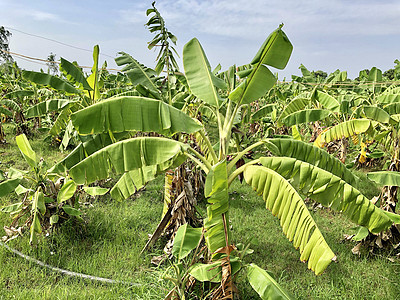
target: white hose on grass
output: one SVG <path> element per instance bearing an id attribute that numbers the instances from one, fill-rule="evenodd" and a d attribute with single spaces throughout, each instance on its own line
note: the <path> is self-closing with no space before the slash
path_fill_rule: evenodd
<path id="1" fill-rule="evenodd" d="M 120 284 L 124 284 L 134 286 L 143 286 L 143 284 L 135 283 L 128 282 L 124 281 L 110 279 L 94 276 L 84 274 L 70 271 L 49 265 L 45 263 L 34 258 L 24 254 L 17 250 L 12 248 L 4 243 L 0 241 L 0 245 L 6 248 L 6 249 L 19 256 L 40 266 L 44 267 L 51 270 L 55 272 L 61 273 L 61 274 L 73 277 L 77 277 L 105 283 Z"/>

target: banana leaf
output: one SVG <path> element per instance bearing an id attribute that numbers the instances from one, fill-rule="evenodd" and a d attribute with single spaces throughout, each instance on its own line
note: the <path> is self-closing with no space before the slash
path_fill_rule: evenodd
<path id="1" fill-rule="evenodd" d="M 394 120 L 391 120 L 390 115 L 384 110 L 378 107 L 374 106 L 363 106 L 363 110 L 365 114 L 365 116 L 369 119 L 374 120 L 381 123 L 385 123 L 394 122 Z"/>
<path id="2" fill-rule="evenodd" d="M 82 86 L 82 88 L 86 90 L 91 91 L 93 90 L 88 83 L 82 71 L 82 70 L 72 63 L 67 60 L 63 58 L 61 58 L 61 62 L 60 66 L 64 73 L 70 81 L 74 81 Z"/>
<path id="3" fill-rule="evenodd" d="M 14 101 L 9 99 L 4 99 L 0 100 L 0 106 L 4 105 L 10 108 L 14 111 L 19 112 L 21 111 L 21 109 L 18 104 Z"/>
<path id="4" fill-rule="evenodd" d="M 156 96 L 157 94 L 157 99 L 162 99 L 158 88 L 155 83 L 155 79 L 156 73 L 155 71 L 141 64 L 131 56 L 128 54 L 123 52 L 119 52 L 120 56 L 115 59 L 116 64 L 119 66 L 125 65 L 121 71 L 127 71 L 128 77 L 134 86 L 141 85 L 147 88 L 152 91 Z"/>
<path id="5" fill-rule="evenodd" d="M 34 91 L 32 90 L 17 90 L 8 93 L 3 96 L 4 98 L 9 99 L 14 99 L 16 98 L 20 99 L 24 97 L 34 96 Z"/>
<path id="6" fill-rule="evenodd" d="M 202 228 L 193 228 L 187 224 L 180 226 L 176 233 L 173 244 L 172 254 L 178 259 L 178 261 L 186 257 L 193 250 L 197 247 L 201 239 L 202 235 Z"/>
<path id="7" fill-rule="evenodd" d="M 395 171 L 379 171 L 377 172 L 371 172 L 367 173 L 367 177 L 377 183 L 386 186 L 400 186 L 400 173 Z"/>
<path id="8" fill-rule="evenodd" d="M 228 210 L 229 212 L 229 203 L 228 186 L 226 160 L 214 166 L 209 172 L 206 178 L 205 187 L 205 194 L 208 203 L 207 208 L 207 217 L 204 222 L 205 236 L 206 243 L 210 252 L 214 253 L 217 249 L 225 247 L 230 245 L 231 235 L 229 228 L 229 224 L 224 224 L 224 219 L 223 215 L 225 215 L 225 221 L 229 220 Z M 227 232 L 227 236 L 225 236 L 225 231 Z"/>
<path id="9" fill-rule="evenodd" d="M 256 121 L 266 116 L 272 112 L 276 107 L 276 105 L 274 104 L 268 104 L 262 107 L 261 108 L 251 115 L 251 121 Z"/>
<path id="10" fill-rule="evenodd" d="M 15 178 L 11 179 L 5 180 L 0 183 L 0 197 L 2 197 L 12 192 L 16 189 L 20 182 L 21 182 L 22 178 Z"/>
<path id="11" fill-rule="evenodd" d="M 68 105 L 77 103 L 77 101 L 73 101 L 66 99 L 54 99 L 50 100 L 47 100 L 30 107 L 30 108 L 25 111 L 25 116 L 28 118 L 36 117 L 45 115 L 49 113 L 49 112 L 61 110 L 65 108 Z"/>
<path id="12" fill-rule="evenodd" d="M 82 135 L 94 134 L 106 132 L 119 132 L 132 131 L 155 132 L 162 134 L 169 135 L 179 132 L 193 133 L 203 128 L 199 123 L 181 111 L 161 101 L 140 97 L 126 97 L 120 97 L 102 101 L 72 114 L 71 119 L 77 131 Z"/>
<path id="13" fill-rule="evenodd" d="M 387 112 L 390 115 L 395 115 L 400 114 L 400 102 L 395 102 L 387 105 L 383 107 L 383 110 Z M 400 101 L 400 97 L 399 100 Z"/>
<path id="14" fill-rule="evenodd" d="M 22 73 L 23 78 L 30 81 L 41 85 L 48 86 L 49 86 L 59 91 L 63 91 L 72 94 L 80 94 L 80 91 L 66 81 L 55 76 L 48 74 L 39 72 L 23 70 Z"/>
<path id="15" fill-rule="evenodd" d="M 322 120 L 328 117 L 331 113 L 329 110 L 315 109 L 305 109 L 293 113 L 286 116 L 282 121 L 286 126 L 291 126 L 300 124 L 305 123 L 313 122 L 317 121 Z"/>
<path id="16" fill-rule="evenodd" d="M 285 33 L 281 30 L 282 24 L 278 29 L 271 33 L 269 37 L 265 41 L 254 58 L 251 63 L 252 67 L 251 72 L 244 81 L 229 94 L 229 98 L 236 103 L 247 104 L 265 95 L 266 92 L 275 84 L 276 79 L 272 72 L 264 65 L 268 65 L 280 69 L 285 68 L 290 57 L 293 47 Z"/>
<path id="17" fill-rule="evenodd" d="M 4 115 L 12 117 L 13 115 L 13 113 L 9 110 L 6 108 L 2 106 L 0 106 L 0 114 L 4 114 Z"/>
<path id="18" fill-rule="evenodd" d="M 356 185 L 359 179 L 338 159 L 331 155 L 326 151 L 311 144 L 293 139 L 286 139 L 277 138 L 273 139 L 268 139 L 268 143 L 266 143 L 266 147 L 276 156 L 285 157 L 290 157 L 312 164 L 333 174 L 339 177 L 350 185 Z"/>
<path id="19" fill-rule="evenodd" d="M 173 160 L 162 167 L 156 165 L 148 166 L 140 168 L 124 173 L 117 182 L 112 188 L 110 192 L 112 198 L 118 201 L 121 201 L 126 199 L 132 195 L 145 185 L 148 182 L 156 178 L 159 172 L 169 169 L 169 166 L 173 164 Z"/>
<path id="20" fill-rule="evenodd" d="M 36 154 L 31 147 L 31 146 L 28 140 L 25 135 L 26 134 L 21 134 L 16 137 L 16 142 L 19 149 L 24 158 L 29 165 L 33 168 L 37 168 L 39 163 L 39 159 Z"/>
<path id="21" fill-rule="evenodd" d="M 92 89 L 91 91 L 85 90 L 85 94 L 91 98 L 93 102 L 96 102 L 100 97 L 100 73 L 98 68 L 99 52 L 99 46 L 95 45 L 93 49 L 93 65 L 91 70 L 92 72 L 91 74 L 86 80 L 88 84 L 91 88 Z"/>
<path id="22" fill-rule="evenodd" d="M 56 173 L 61 174 L 68 170 L 78 163 L 83 160 L 88 156 L 101 149 L 113 143 L 109 134 L 99 134 L 93 136 L 81 137 L 84 141 L 78 144 L 65 158 L 60 161 L 50 169 L 49 168 L 48 173 Z"/>
<path id="23" fill-rule="evenodd" d="M 374 130 L 372 123 L 372 121 L 364 119 L 355 119 L 346 121 L 330 128 L 319 135 L 313 144 L 318 147 L 322 147 L 326 143 L 339 139 L 353 136 L 362 133 L 366 132 L 372 134 Z"/>
<path id="24" fill-rule="evenodd" d="M 336 176 L 331 173 L 310 164 L 292 158 L 282 157 L 272 157 L 270 158 L 264 157 L 259 159 L 262 165 L 277 172 L 288 180 L 291 180 L 291 184 L 303 194 L 326 207 L 330 207 L 335 210 L 341 212 L 356 224 L 366 227 L 373 233 L 378 233 L 388 228 L 392 225 L 392 221 L 382 210 L 377 207 L 359 191 Z"/>
<path id="25" fill-rule="evenodd" d="M 300 98 L 294 98 L 284 109 L 279 117 L 277 121 L 278 126 L 282 126 L 283 125 L 282 120 L 289 115 L 295 112 L 300 111 L 307 105 L 310 103 L 310 100 L 306 98 L 298 97 Z"/>
<path id="26" fill-rule="evenodd" d="M 320 91 L 316 90 L 314 94 L 313 95 L 316 100 L 325 108 L 331 111 L 335 112 L 339 112 L 340 105 L 338 101 L 335 98 L 328 94 Z"/>
<path id="27" fill-rule="evenodd" d="M 195 96 L 207 103 L 218 108 L 220 105 L 221 100 L 216 89 L 216 85 L 222 85 L 221 80 L 225 86 L 225 84 L 222 80 L 216 77 L 211 71 L 210 64 L 200 43 L 195 37 L 184 46 L 183 53 L 183 64 L 187 81 L 191 91 Z"/>
<path id="28" fill-rule="evenodd" d="M 142 137 L 125 140 L 108 146 L 92 154 L 71 168 L 69 174 L 77 184 L 90 183 L 99 180 L 108 178 L 112 171 L 116 174 L 122 174 L 140 168 L 154 165 L 158 166 L 171 161 L 170 167 L 172 168 L 179 165 L 185 161 L 186 157 L 184 153 L 190 146 L 177 141 L 164 138 L 146 137 Z"/>
<path id="29" fill-rule="evenodd" d="M 307 208 L 302 198 L 285 178 L 271 169 L 261 166 L 250 166 L 244 169 L 244 177 L 247 183 L 253 187 L 260 196 L 261 194 L 266 204 L 266 208 L 271 211 L 273 215 L 278 217 L 284 233 L 290 241 L 292 241 L 295 248 L 299 248 L 301 255 L 300 259 L 303 261 L 308 261 L 308 267 L 317 274 L 321 274 L 335 257 L 335 255 L 329 247 Z"/>
<path id="30" fill-rule="evenodd" d="M 382 104 L 391 104 L 400 102 L 400 94 L 382 94 L 378 96 L 375 99 L 376 102 Z"/>
<path id="31" fill-rule="evenodd" d="M 262 269 L 258 266 L 252 263 L 247 266 L 247 277 L 250 283 L 253 288 L 259 295 L 263 300 L 277 299 L 281 300 L 288 299 L 296 299 L 282 288 L 266 271 Z"/>

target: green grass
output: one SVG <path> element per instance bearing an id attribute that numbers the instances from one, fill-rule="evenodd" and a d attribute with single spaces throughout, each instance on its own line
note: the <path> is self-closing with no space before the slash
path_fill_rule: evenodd
<path id="1" fill-rule="evenodd" d="M 51 236 L 42 238 L 37 248 L 30 247 L 28 234 L 9 243 L 10 246 L 51 265 L 72 271 L 98 276 L 137 283 L 141 286 L 132 286 L 120 284 L 105 284 L 64 276 L 45 269 L 14 255 L 4 248 L 0 246 L 0 299 L 162 299 L 171 287 L 170 283 L 159 280 L 166 267 L 154 268 L 150 262 L 151 256 L 161 254 L 163 245 L 161 240 L 153 250 L 142 255 L 139 254 L 146 242 L 149 234 L 153 232 L 161 218 L 163 179 L 159 178 L 147 186 L 145 191 L 139 197 L 122 202 L 114 202 L 107 197 L 93 200 L 91 204 L 83 207 L 85 223 L 74 220 L 67 221 Z M 267 211 L 262 200 L 247 186 L 234 181 L 231 191 L 231 221 L 234 243 L 250 243 L 255 252 L 244 259 L 248 263 L 253 262 L 269 271 L 277 281 L 299 299 L 396 299 L 400 293 L 400 262 L 392 263 L 386 258 L 387 254 L 355 256 L 351 252 L 354 242 L 342 242 L 343 236 L 354 225 L 341 215 L 328 209 L 318 210 L 312 213 L 328 243 L 337 256 L 337 263 L 332 263 L 322 275 L 316 276 L 299 260 L 300 254 L 284 236 L 278 220 Z M 8 135 L 9 145 L 0 148 L 1 166 L 2 171 L 11 165 L 21 168 L 26 168 L 15 144 Z M 43 136 L 36 136 L 32 142 L 33 149 L 48 159 L 50 164 L 61 157 L 57 148 L 52 148 L 43 142 Z M 243 273 L 238 278 L 238 285 L 242 299 L 258 299 L 257 295 L 246 281 Z M 369 196 L 375 195 L 378 190 L 362 176 L 361 189 Z M 0 226 L 8 225 L 11 221 L 8 215 L 0 213 Z M 1 198 L 0 206 L 15 200 L 11 198 Z"/>

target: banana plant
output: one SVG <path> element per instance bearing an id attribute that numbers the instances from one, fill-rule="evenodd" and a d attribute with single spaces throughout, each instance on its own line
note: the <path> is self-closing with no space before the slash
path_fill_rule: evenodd
<path id="1" fill-rule="evenodd" d="M 30 244 L 35 245 L 38 241 L 38 235 L 53 228 L 70 217 L 78 217 L 82 214 L 79 208 L 78 195 L 79 191 L 74 181 L 69 178 L 52 176 L 48 170 L 45 161 L 36 154 L 25 135 L 23 134 L 16 137 L 17 145 L 24 159 L 29 166 L 29 170 L 20 170 L 12 167 L 6 172 L 1 171 L 0 182 L 0 198 L 14 192 L 23 200 L 1 208 L 1 212 L 9 213 L 13 220 L 9 226 L 4 226 L 8 239 L 12 239 L 22 235 L 27 228 L 29 228 L 30 234 Z M 84 187 L 82 190 L 91 195 L 99 195 L 104 194 L 109 190 L 100 188 L 88 187 Z"/>
<path id="2" fill-rule="evenodd" d="M 290 139 L 263 139 L 238 152 L 231 152 L 232 128 L 240 108 L 264 96 L 277 80 L 267 66 L 283 69 L 288 62 L 293 47 L 280 25 L 265 41 L 242 77 L 242 82 L 227 95 L 225 82 L 214 74 L 200 42 L 195 38 L 188 42 L 183 48 L 183 65 L 188 86 L 192 95 L 215 116 L 219 137 L 215 149 L 203 124 L 163 101 L 144 97 L 130 96 L 116 97 L 97 103 L 72 114 L 70 119 L 80 135 L 91 136 L 105 132 L 113 134 L 131 131 L 156 132 L 164 137 L 143 136 L 126 139 L 107 146 L 93 153 L 69 169 L 69 174 L 76 184 L 88 184 L 111 176 L 122 175 L 110 192 L 127 196 L 157 175 L 190 160 L 207 175 L 204 194 L 207 199 L 207 215 L 203 224 L 205 241 L 208 249 L 208 263 L 194 265 L 189 274 L 200 281 L 213 281 L 217 272 L 220 284 L 213 292 L 212 296 L 233 299 L 234 289 L 234 275 L 241 263 L 228 226 L 230 209 L 229 187 L 239 174 L 243 174 L 246 182 L 253 187 L 266 203 L 266 208 L 279 218 L 283 231 L 300 251 L 302 261 L 308 261 L 308 267 L 317 274 L 321 274 L 335 257 L 304 203 L 304 197 L 308 196 L 322 204 L 342 212 L 355 223 L 363 225 L 372 232 L 379 232 L 391 226 L 393 222 L 390 215 L 376 207 L 352 185 L 356 180 L 343 164 L 323 150 L 303 142 Z M 273 296 L 288 299 L 288 294 L 278 287 L 274 280 L 258 266 L 252 264 L 244 268 L 250 283 L 263 299 Z M 236 163 L 249 151 L 258 147 L 266 149 L 276 156 L 251 160 L 236 170 Z M 201 134 L 203 141 L 200 149 L 186 142 L 182 134 L 179 139 L 173 139 L 175 133 Z"/>
<path id="3" fill-rule="evenodd" d="M 388 155 L 388 159 L 384 168 L 387 170 L 380 173 L 370 173 L 369 177 L 380 184 L 384 185 L 381 195 L 373 201 L 394 218 L 398 218 L 397 204 L 398 202 L 397 197 L 398 187 L 393 180 L 395 172 L 400 170 L 399 128 L 399 116 L 400 98 L 397 88 L 388 88 L 384 92 L 378 93 L 382 87 L 373 85 L 369 92 L 371 97 L 367 101 L 363 101 L 354 111 L 352 115 L 359 117 L 348 120 L 326 129 L 316 140 L 314 144 L 319 147 L 323 147 L 328 142 L 339 139 L 351 137 L 355 144 L 360 144 L 361 148 L 361 152 L 357 158 L 360 163 L 366 162 L 368 158 L 379 152 L 379 150 L 372 153 L 368 153 L 368 146 L 384 149 L 386 151 L 380 151 L 380 157 Z M 363 229 L 363 234 L 356 239 L 363 240 L 357 247 L 362 244 L 375 247 L 376 244 L 379 248 L 398 243 L 399 229 L 397 224 L 388 230 L 379 234 L 370 234 L 367 230 Z M 379 79 L 381 73 L 375 67 L 370 71 L 370 75 Z"/>
<path id="4" fill-rule="evenodd" d="M 54 136 L 59 136 L 64 130 L 64 135 L 59 149 L 64 150 L 68 145 L 72 136 L 74 136 L 72 125 L 70 121 L 70 115 L 75 111 L 93 104 L 100 100 L 101 96 L 101 90 L 104 84 L 102 77 L 103 70 L 100 70 L 98 66 L 99 54 L 99 46 L 95 45 L 93 52 L 93 65 L 90 76 L 86 77 L 79 66 L 61 57 L 60 68 L 64 78 L 42 72 L 28 71 L 23 71 L 23 77 L 35 84 L 53 88 L 61 97 L 61 99 L 51 99 L 37 103 L 26 110 L 25 114 L 28 118 L 45 116 L 53 112 L 59 113 L 56 119 L 50 128 L 49 133 Z"/>

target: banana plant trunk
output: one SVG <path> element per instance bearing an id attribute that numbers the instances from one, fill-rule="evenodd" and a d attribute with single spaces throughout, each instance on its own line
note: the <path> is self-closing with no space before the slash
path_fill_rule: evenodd
<path id="1" fill-rule="evenodd" d="M 6 142 L 4 130 L 2 124 L 2 122 L 4 121 L 0 120 L 0 144 L 5 144 Z"/>

